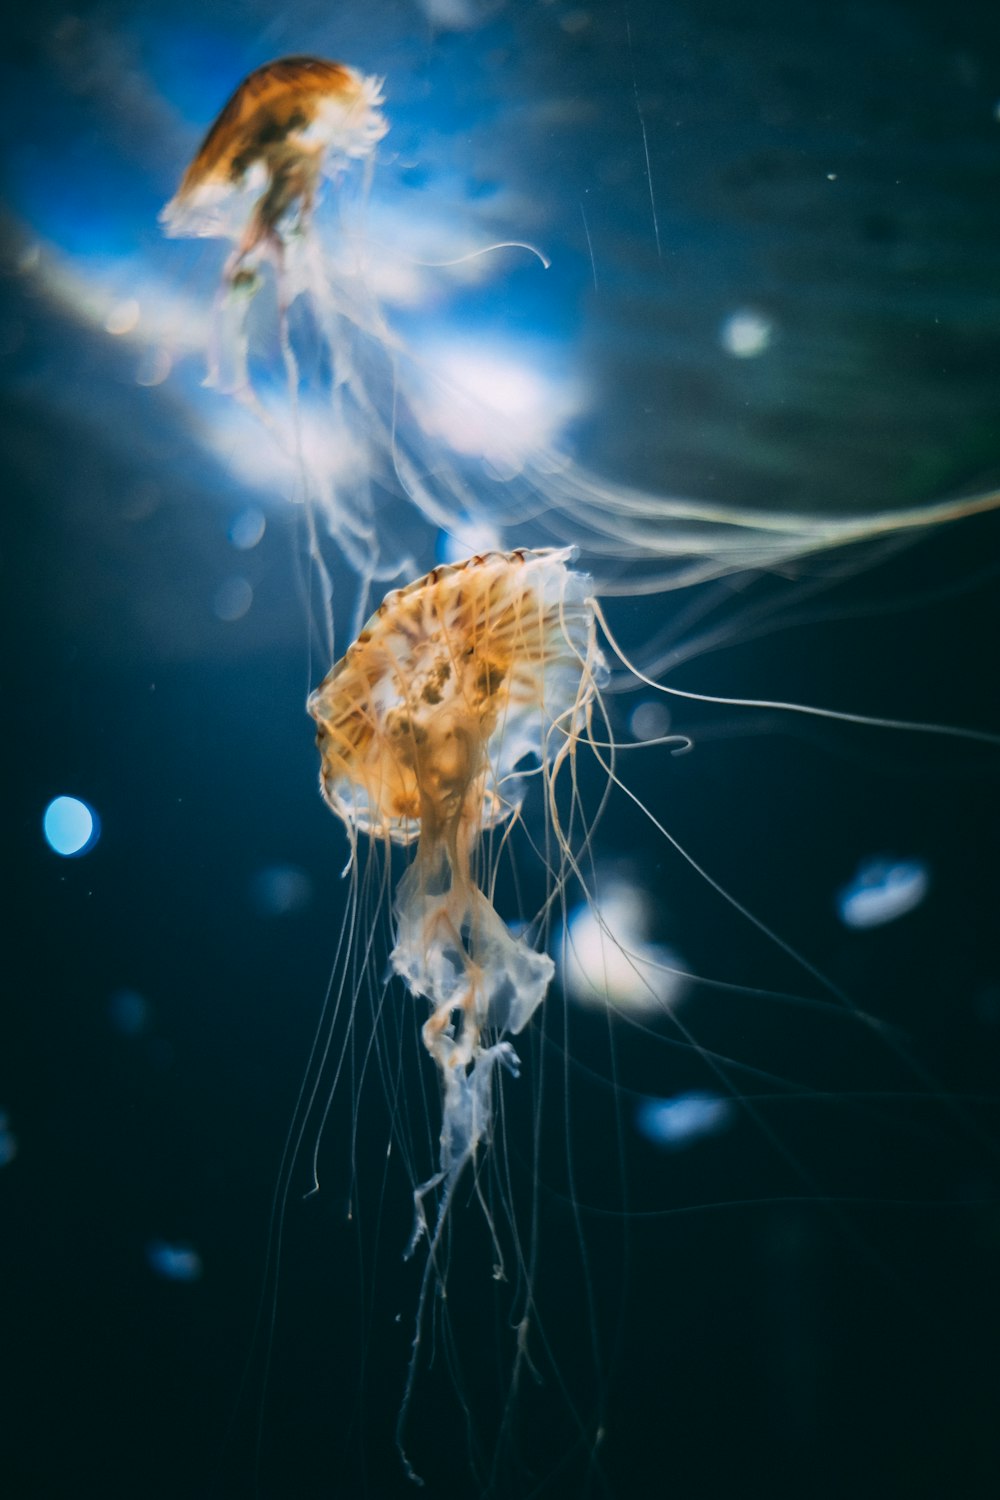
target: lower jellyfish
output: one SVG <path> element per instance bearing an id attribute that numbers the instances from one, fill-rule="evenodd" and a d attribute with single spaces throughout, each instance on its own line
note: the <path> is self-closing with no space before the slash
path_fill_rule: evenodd
<path id="1" fill-rule="evenodd" d="M 430 1238 L 399 1435 L 403 1457 L 402 1427 L 416 1369 L 426 1298 L 437 1275 L 440 1242 L 458 1181 L 492 1134 L 496 1071 L 519 1072 L 513 1042 L 542 1002 L 555 969 L 552 959 L 506 926 L 488 895 L 493 859 L 482 846 L 520 815 L 524 775 L 540 774 L 556 861 L 572 859 L 555 792 L 561 769 L 570 765 L 589 720 L 603 659 L 597 645 L 588 578 L 569 569 L 565 550 L 482 555 L 441 569 L 388 596 L 362 633 L 308 701 L 318 727 L 322 792 L 352 837 L 416 847 L 412 860 L 396 887 L 391 965 L 411 996 L 430 1005 L 421 1037 L 440 1074 L 442 1118 L 437 1171 L 414 1188 L 415 1216 L 409 1254 L 425 1234 Z M 431 1225 L 425 1202 L 439 1193 Z"/>

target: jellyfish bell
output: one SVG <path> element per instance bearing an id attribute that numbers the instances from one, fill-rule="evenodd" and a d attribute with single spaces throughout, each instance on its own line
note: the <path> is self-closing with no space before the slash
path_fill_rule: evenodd
<path id="1" fill-rule="evenodd" d="M 379 108 L 383 101 L 381 82 L 342 63 L 304 56 L 279 59 L 253 71 L 238 87 L 215 120 L 183 176 L 177 192 L 160 217 L 168 235 L 237 238 L 237 247 L 225 273 L 231 284 L 244 274 L 250 257 L 264 248 L 280 252 L 290 228 L 307 224 L 322 176 L 333 177 L 352 161 L 367 158 L 389 128 Z"/>

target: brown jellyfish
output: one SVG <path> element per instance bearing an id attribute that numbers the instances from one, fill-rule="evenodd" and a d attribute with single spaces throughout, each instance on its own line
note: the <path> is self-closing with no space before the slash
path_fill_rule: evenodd
<path id="1" fill-rule="evenodd" d="M 440 1073 L 442 1105 L 438 1171 L 414 1189 L 415 1218 L 408 1255 L 429 1228 L 423 1200 L 440 1190 L 422 1283 L 408 1376 L 396 1436 L 407 1473 L 417 1478 L 405 1454 L 402 1435 L 415 1376 L 428 1291 L 439 1270 L 436 1255 L 456 1185 L 465 1166 L 490 1138 L 494 1112 L 494 1074 L 498 1063 L 517 1076 L 520 1061 L 509 1038 L 521 1032 L 545 996 L 554 968 L 552 958 L 509 930 L 490 900 L 493 868 L 484 836 L 518 818 L 528 774 L 540 774 L 552 849 L 572 863 L 555 796 L 557 779 L 589 728 L 591 711 L 604 662 L 597 644 L 589 577 L 569 570 L 569 549 L 484 554 L 433 572 L 388 597 L 307 703 L 318 728 L 322 793 L 352 837 L 416 848 L 395 892 L 392 966 L 412 996 L 426 999 L 430 1008 L 421 1036 Z"/>
<path id="2" fill-rule="evenodd" d="M 352 161 L 369 158 L 389 127 L 380 109 L 383 100 L 381 79 L 363 75 L 343 63 L 299 55 L 274 61 L 254 71 L 241 83 L 213 123 L 160 218 L 168 236 L 225 237 L 236 242 L 223 271 L 223 297 L 209 354 L 208 384 L 237 395 L 249 393 L 246 323 L 250 296 L 260 287 L 260 264 L 268 260 L 274 267 L 283 319 L 292 301 L 313 280 L 308 265 L 288 264 L 294 247 L 309 237 L 312 212 L 322 177 L 337 179 Z"/>
<path id="3" fill-rule="evenodd" d="M 161 217 L 169 235 L 210 236 L 233 233 L 222 210 L 233 195 L 260 192 L 239 235 L 237 249 L 226 270 L 231 281 L 246 273 L 246 260 L 263 245 L 280 249 L 285 225 L 292 213 L 307 223 L 322 174 L 331 175 L 350 160 L 367 157 L 389 128 L 378 107 L 382 102 L 381 82 L 339 62 L 303 56 L 280 59 L 255 70 L 241 83 L 213 123 Z"/>
<path id="4" fill-rule="evenodd" d="M 567 550 L 485 554 L 435 571 L 405 588 L 389 594 L 348 652 L 309 699 L 308 710 L 318 723 L 322 794 L 352 835 L 416 846 L 415 857 L 396 888 L 393 966 L 412 995 L 426 998 L 432 1008 L 421 1035 L 443 1079 L 443 1116 L 438 1173 L 417 1189 L 413 1245 L 427 1227 L 421 1202 L 428 1190 L 444 1184 L 439 1220 L 463 1166 L 490 1131 L 491 1072 L 499 1061 L 516 1072 L 517 1059 L 508 1037 L 520 1033 L 545 995 L 553 970 L 552 960 L 509 931 L 490 901 L 480 860 L 483 833 L 518 815 L 525 768 L 540 768 L 546 789 L 546 809 L 560 838 L 553 788 L 561 766 L 574 754 L 604 664 L 596 643 L 589 577 L 569 571 Z"/>

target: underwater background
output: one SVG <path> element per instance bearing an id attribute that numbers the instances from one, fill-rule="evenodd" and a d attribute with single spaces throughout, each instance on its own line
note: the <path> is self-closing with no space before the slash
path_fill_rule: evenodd
<path id="1" fill-rule="evenodd" d="M 336 951 L 348 844 L 321 801 L 306 695 L 328 668 L 310 628 L 301 516 L 222 398 L 200 385 L 221 245 L 163 241 L 156 218 L 213 115 L 246 72 L 283 53 L 317 53 L 385 77 L 388 120 L 371 194 L 375 230 L 426 262 L 500 240 L 529 241 L 552 261 L 511 257 L 395 311 L 414 347 L 494 346 L 536 374 L 539 431 L 615 482 L 730 504 L 856 516 L 984 491 L 1000 482 L 997 345 L 1000 328 L 1000 19 L 988 8 L 880 1 L 822 9 L 729 0 L 370 0 L 370 4 L 44 4 L 10 18 L 3 70 L 3 571 L 9 959 L 0 1030 L 0 1195 L 5 1384 L 0 1481 L 9 1496 L 408 1495 L 392 1435 L 409 1351 L 419 1267 L 402 1262 L 413 1210 L 377 1087 L 338 1099 L 321 1143 L 321 1192 L 307 1200 L 308 1168 L 289 1197 L 279 1272 L 255 1336 L 278 1163 Z M 690 984 L 676 1015 L 612 1018 L 553 989 L 503 1105 L 515 1207 L 538 1224 L 537 1300 L 547 1342 L 501 1437 L 506 1306 L 473 1194 L 455 1203 L 449 1285 L 462 1374 L 442 1339 L 414 1394 L 407 1441 L 431 1495 L 476 1496 L 493 1468 L 496 1495 L 987 1496 L 999 1481 L 998 751 L 996 747 L 692 703 L 671 713 L 696 750 L 678 759 L 649 748 L 628 760 L 628 786 L 716 881 L 829 979 L 868 1020 L 840 1012 L 825 986 L 718 897 L 632 804 L 616 803 L 595 834 L 595 863 L 645 898 L 651 940 L 737 990 Z M 998 732 L 998 519 L 990 514 L 820 567 L 730 584 L 708 604 L 686 591 L 614 600 L 614 626 L 697 693 L 794 701 Z M 101 823 L 82 853 L 63 858 L 42 825 L 57 796 L 83 799 Z M 400 511 L 399 526 L 421 567 L 433 564 L 441 540 Z M 345 641 L 352 579 L 329 554 Z M 864 901 L 895 882 L 901 903 Z"/>

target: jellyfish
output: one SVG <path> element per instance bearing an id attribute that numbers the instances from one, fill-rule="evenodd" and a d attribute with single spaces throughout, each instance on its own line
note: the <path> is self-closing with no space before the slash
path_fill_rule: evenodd
<path id="1" fill-rule="evenodd" d="M 249 390 L 246 323 L 250 299 L 261 288 L 261 264 L 270 261 L 279 280 L 283 317 L 298 290 L 295 250 L 309 236 L 312 213 L 323 175 L 335 180 L 352 161 L 368 158 L 388 127 L 378 108 L 382 102 L 381 82 L 340 63 L 304 56 L 280 59 L 260 67 L 243 80 L 215 120 L 160 219 L 171 236 L 189 235 L 234 238 L 236 243 L 223 268 L 223 310 L 210 355 L 208 383 L 236 395 Z"/>
<path id="2" fill-rule="evenodd" d="M 524 793 L 519 771 L 531 759 L 541 768 L 550 792 L 545 801 L 559 831 L 551 787 L 576 745 L 603 665 L 588 597 L 589 579 L 567 568 L 568 552 L 540 551 L 482 555 L 442 568 L 387 597 L 358 639 L 309 699 L 308 710 L 317 723 L 323 796 L 353 834 L 416 847 L 416 855 L 396 889 L 393 968 L 413 996 L 426 998 L 432 1011 L 423 1028 L 423 1042 L 440 1071 L 444 1095 L 439 1174 L 418 1189 L 415 1240 L 427 1229 L 421 1201 L 430 1189 L 443 1184 L 442 1209 L 446 1209 L 458 1175 L 488 1129 L 490 1075 L 498 1062 L 516 1072 L 517 1058 L 507 1037 L 521 1032 L 544 997 L 553 973 L 553 960 L 510 932 L 492 905 L 477 867 L 483 836 L 518 815 Z"/>
<path id="3" fill-rule="evenodd" d="M 368 163 L 388 127 L 381 110 L 382 81 L 339 62 L 303 56 L 280 59 L 255 70 L 241 83 L 213 123 L 160 217 L 167 235 L 229 239 L 234 244 L 224 263 L 209 336 L 206 383 L 253 413 L 290 464 L 298 499 L 306 501 L 311 555 L 327 598 L 332 590 L 316 534 L 314 509 L 322 508 L 338 550 L 366 582 L 380 575 L 373 535 L 370 486 L 378 450 L 387 448 L 388 434 L 379 426 L 375 443 L 358 438 L 374 421 L 352 350 L 355 334 L 381 323 L 358 267 L 351 265 L 336 274 L 317 242 L 313 221 L 324 180 L 342 189 L 353 164 Z M 265 284 L 269 267 L 277 293 L 277 335 L 266 348 L 253 351 L 266 371 L 271 355 L 279 349 L 287 398 L 283 406 L 261 395 L 267 380 L 254 372 L 250 332 L 250 310 Z M 316 341 L 309 335 L 319 328 L 319 358 L 308 360 Z M 333 643 L 332 614 L 327 609 L 327 639 Z"/>
<path id="4" fill-rule="evenodd" d="M 511 1039 L 523 1031 L 544 998 L 554 971 L 553 959 L 507 926 L 490 900 L 491 862 L 483 843 L 520 816 L 526 775 L 540 774 L 555 847 L 568 851 L 555 788 L 561 769 L 571 764 L 606 664 L 597 645 L 589 578 L 569 568 L 570 552 L 550 550 L 479 555 L 435 571 L 387 597 L 354 644 L 310 697 L 307 707 L 318 725 L 322 795 L 347 828 L 354 848 L 359 837 L 416 850 L 395 891 L 392 968 L 410 995 L 430 1007 L 421 1036 L 440 1078 L 441 1110 L 438 1169 L 415 1187 L 410 1255 L 425 1234 L 431 1239 L 420 1304 L 424 1304 L 444 1226 L 460 1175 L 491 1137 L 497 1071 L 518 1076 L 519 1060 Z M 433 1225 L 429 1225 L 425 1201 L 439 1192 Z M 420 1307 L 413 1351 L 416 1360 L 423 1317 Z"/>

